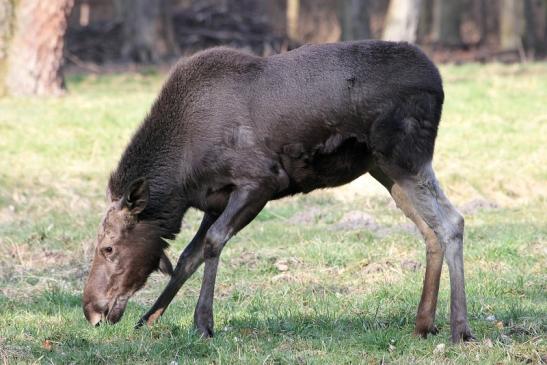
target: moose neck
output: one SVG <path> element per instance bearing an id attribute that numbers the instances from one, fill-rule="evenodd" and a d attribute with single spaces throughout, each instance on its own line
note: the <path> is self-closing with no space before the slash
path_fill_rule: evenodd
<path id="1" fill-rule="evenodd" d="M 158 110 L 157 103 L 139 128 L 124 152 L 116 169 L 112 174 L 109 181 L 109 189 L 112 199 L 120 199 L 129 185 L 135 180 L 144 177 L 148 181 L 150 193 L 148 203 L 143 212 L 139 214 L 140 218 L 157 226 L 163 238 L 172 239 L 179 232 L 182 218 L 188 207 L 183 188 L 183 175 L 180 151 L 180 134 L 176 121 L 163 119 L 161 115 L 170 115 L 172 119 L 173 114 L 165 114 Z"/>

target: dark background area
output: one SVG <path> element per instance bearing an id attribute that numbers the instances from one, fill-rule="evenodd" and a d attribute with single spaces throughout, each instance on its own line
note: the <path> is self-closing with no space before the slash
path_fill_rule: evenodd
<path id="1" fill-rule="evenodd" d="M 354 37 L 345 37 L 342 33 L 343 19 L 340 8 L 345 1 L 327 0 L 299 0 L 298 32 L 291 36 L 287 28 L 287 0 L 263 1 L 241 0 L 173 0 L 168 3 L 169 10 L 168 21 L 172 22 L 178 54 L 185 55 L 211 46 L 226 45 L 247 49 L 261 56 L 285 51 L 305 43 L 333 42 Z M 516 2 L 526 5 L 520 14 L 513 14 L 521 24 L 516 26 L 522 44 L 503 46 L 501 24 L 507 1 L 465 0 L 450 1 L 459 5 L 448 16 L 456 19 L 458 34 L 451 37 L 457 40 L 435 39 L 433 32 L 435 0 L 421 0 L 416 42 L 439 62 L 485 61 L 496 60 L 511 62 L 543 57 L 545 50 L 545 24 L 546 10 L 545 1 L 529 0 Z M 68 60 L 75 64 L 79 61 L 101 64 L 110 63 L 150 61 L 124 55 L 124 15 L 127 11 L 114 0 L 77 0 L 69 20 L 66 53 Z M 367 20 L 359 24 L 371 38 L 381 39 L 386 26 L 386 18 L 390 2 L 386 0 L 350 1 L 349 7 L 365 6 Z M 147 15 L 147 21 L 152 21 L 152 16 Z"/>
<path id="2" fill-rule="evenodd" d="M 264 56 L 287 51 L 306 43 L 320 43 L 362 39 L 379 39 L 417 43 L 437 63 L 490 62 L 527 62 L 545 59 L 547 38 L 547 0 L 250 0 L 0 0 L 0 95 L 59 95 L 64 93 L 63 69 L 73 72 L 114 72 L 152 66 L 166 68 L 178 58 L 206 48 L 222 45 L 242 49 Z"/>

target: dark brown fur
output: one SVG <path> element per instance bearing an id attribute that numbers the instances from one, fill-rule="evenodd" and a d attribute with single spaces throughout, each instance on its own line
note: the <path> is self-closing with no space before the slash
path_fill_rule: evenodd
<path id="1" fill-rule="evenodd" d="M 124 301 L 143 285 L 148 275 L 159 266 L 170 268 L 163 254 L 164 238 L 174 238 L 179 231 L 183 215 L 190 206 L 205 211 L 202 227 L 180 258 L 169 285 L 142 322 L 157 318 L 165 309 L 184 281 L 205 261 L 204 280 L 195 316 L 196 326 L 204 335 L 212 335 L 212 297 L 219 255 L 228 239 L 252 220 L 268 200 L 344 184 L 369 171 L 387 187 L 408 216 L 416 222 L 425 236 L 440 237 L 428 241 L 428 249 L 435 243 L 441 256 L 450 243 L 458 251 L 459 216 L 444 197 L 430 167 L 444 95 L 440 76 L 436 68 L 420 50 L 405 43 L 363 41 L 305 46 L 285 54 L 262 58 L 226 48 L 212 49 L 183 60 L 174 68 L 147 117 L 130 142 L 108 184 L 110 209 L 100 230 L 97 252 L 84 294 L 84 306 L 88 319 L 95 323 L 102 314 L 115 323 L 124 311 L 115 298 Z M 416 332 L 424 336 L 432 331 L 440 270 L 432 270 L 428 260 L 429 273 L 426 277 Z M 463 272 L 456 257 L 453 266 L 455 288 L 457 323 L 453 323 L 453 339 L 469 338 L 463 289 Z M 104 239 L 107 226 L 116 226 L 110 238 Z"/>

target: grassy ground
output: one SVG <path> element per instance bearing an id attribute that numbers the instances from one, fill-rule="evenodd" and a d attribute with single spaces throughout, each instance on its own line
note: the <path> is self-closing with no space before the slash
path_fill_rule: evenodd
<path id="1" fill-rule="evenodd" d="M 379 185 L 366 177 L 340 189 L 318 192 L 269 204 L 256 221 L 232 240 L 222 257 L 216 297 L 216 338 L 202 341 L 192 330 L 192 316 L 199 289 L 201 271 L 185 285 L 161 321 L 151 329 L 133 330 L 133 324 L 154 300 L 167 279 L 155 273 L 144 290 L 132 300 L 121 323 L 92 328 L 86 323 L 80 306 L 81 294 L 97 224 L 103 209 L 106 180 L 135 126 L 142 120 L 165 75 L 72 76 L 67 82 L 72 93 L 60 99 L 0 99 L 0 362 L 81 363 L 325 363 L 332 364 L 355 363 L 544 363 L 547 358 L 547 274 L 547 149 L 547 64 L 522 65 L 448 66 L 442 68 L 446 86 L 446 104 L 436 150 L 435 167 L 447 193 L 466 215 L 465 255 L 470 322 L 478 341 L 464 346 L 449 344 L 447 269 L 443 273 L 437 321 L 441 333 L 426 340 L 413 338 L 412 330 L 424 269 L 424 245 Z M 186 217 L 182 233 L 168 252 L 174 259 L 197 228 L 201 214 L 192 210 Z"/>

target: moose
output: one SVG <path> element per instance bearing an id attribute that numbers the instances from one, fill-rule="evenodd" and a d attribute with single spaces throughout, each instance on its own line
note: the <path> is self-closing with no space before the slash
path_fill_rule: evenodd
<path id="1" fill-rule="evenodd" d="M 445 196 L 432 168 L 432 159 L 444 98 L 441 76 L 436 67 L 420 49 L 406 43 L 378 41 L 355 41 L 317 45 L 307 45 L 283 54 L 261 57 L 222 47 L 203 51 L 177 62 L 148 114 L 132 138 L 108 182 L 106 212 L 99 227 L 95 253 L 83 294 L 83 310 L 88 321 L 95 326 L 104 320 L 114 324 L 121 319 L 129 298 L 143 286 L 152 272 L 158 270 L 171 276 L 169 282 L 151 309 L 139 321 L 136 327 L 153 324 L 164 312 L 185 281 L 204 263 L 202 283 L 194 317 L 195 328 L 204 337 L 213 336 L 213 299 L 220 254 L 228 241 L 255 218 L 268 201 L 321 188 L 340 186 L 368 172 L 387 189 L 399 208 L 415 223 L 425 240 L 427 251 L 425 277 L 415 325 L 415 334 L 424 337 L 438 332 L 434 323 L 443 257 L 447 261 L 450 279 L 451 337 L 453 342 L 473 340 L 468 322 L 464 278 L 463 247 L 464 219 Z M 173 239 L 179 233 L 183 216 L 189 207 L 204 211 L 203 219 L 195 236 L 183 251 L 174 270 L 164 251 L 167 247 L 166 239 Z"/>

